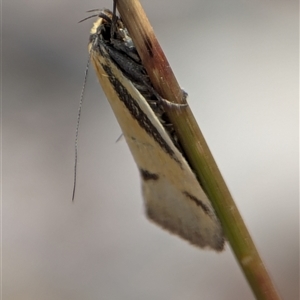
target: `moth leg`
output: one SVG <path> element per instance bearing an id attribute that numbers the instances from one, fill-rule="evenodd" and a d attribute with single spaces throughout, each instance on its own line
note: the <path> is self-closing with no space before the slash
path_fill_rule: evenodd
<path id="1" fill-rule="evenodd" d="M 167 107 L 172 108 L 176 108 L 181 109 L 179 108 L 184 108 L 188 107 L 188 103 L 175 103 L 163 98 L 160 99 Z"/>
<path id="2" fill-rule="evenodd" d="M 187 98 L 188 94 L 182 89 L 183 99 L 182 98 L 183 102 L 184 103 L 175 103 L 163 98 L 158 99 L 163 102 L 164 105 L 172 109 L 176 109 L 177 107 L 177 109 L 184 108 L 188 107 Z"/>

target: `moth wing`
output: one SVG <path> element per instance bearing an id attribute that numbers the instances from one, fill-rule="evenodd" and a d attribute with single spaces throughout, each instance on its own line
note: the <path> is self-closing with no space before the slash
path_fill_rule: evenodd
<path id="1" fill-rule="evenodd" d="M 110 103 L 141 174 L 142 180 L 142 188 L 146 206 L 146 211 L 149 218 L 171 232 L 178 235 L 193 244 L 202 247 L 209 247 L 218 251 L 222 250 L 224 245 L 224 238 L 220 223 L 207 197 L 185 159 L 175 146 L 167 133 L 144 98 L 111 60 L 100 54 L 90 44 L 91 58 L 101 85 Z"/>

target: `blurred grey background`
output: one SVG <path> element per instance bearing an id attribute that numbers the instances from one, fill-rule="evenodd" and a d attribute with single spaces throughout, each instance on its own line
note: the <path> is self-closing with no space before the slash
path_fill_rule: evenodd
<path id="1" fill-rule="evenodd" d="M 3 165 L 2 196 L 2 293 L 5 300 L 58 299 L 190 299 L 254 299 L 252 294 L 237 264 L 229 246 L 220 254 L 195 248 L 149 222 L 144 215 L 138 172 L 124 139 L 116 143 L 121 131 L 91 67 L 89 74 L 84 99 L 79 139 L 79 156 L 77 190 L 75 202 L 71 202 L 74 158 L 74 139 L 79 101 L 88 54 L 87 49 L 88 38 L 93 19 L 77 24 L 87 15 L 84 11 L 95 8 L 112 7 L 112 1 L 47 1 L 43 0 L 15 1 L 4 0 L 2 8 L 2 85 Z M 181 86 L 189 93 L 189 102 L 225 179 L 279 291 L 284 299 L 299 299 L 298 289 L 299 281 L 298 124 L 299 49 L 298 28 L 298 1 L 217 0 L 213 1 L 186 0 L 144 1 L 142 3 Z"/>

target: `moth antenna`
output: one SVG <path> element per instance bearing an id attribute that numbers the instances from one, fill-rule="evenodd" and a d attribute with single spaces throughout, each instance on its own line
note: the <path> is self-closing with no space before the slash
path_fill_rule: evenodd
<path id="1" fill-rule="evenodd" d="M 89 16 L 83 19 L 78 22 L 79 23 L 83 22 L 91 18 L 99 16 L 97 15 L 99 14 L 96 14 Z M 89 12 L 95 11 L 97 10 L 92 10 L 90 11 L 86 11 Z"/>
<path id="2" fill-rule="evenodd" d="M 102 10 L 98 9 L 92 9 L 94 10 L 90 10 L 86 12 L 95 12 L 95 11 L 99 12 L 98 14 L 94 14 L 83 19 L 78 22 L 79 23 L 83 22 L 89 19 L 96 17 L 105 19 L 108 23 L 111 23 L 112 22 L 112 18 L 111 20 L 105 13 L 104 14 Z M 117 21 L 117 16 L 116 19 Z"/>
<path id="3" fill-rule="evenodd" d="M 75 193 L 77 176 L 77 171 L 78 151 L 78 137 L 80 121 L 81 114 L 83 101 L 85 89 L 87 81 L 88 72 L 90 63 L 91 55 L 92 54 L 89 54 L 87 64 L 86 66 L 84 80 L 80 98 L 78 113 L 77 120 L 75 138 L 75 151 L 74 170 L 74 176 L 73 187 L 72 198 L 72 202 L 74 202 Z"/>
<path id="4" fill-rule="evenodd" d="M 101 9 L 97 8 L 99 9 L 93 9 L 86 11 L 87 13 L 94 12 L 101 12 Z"/>

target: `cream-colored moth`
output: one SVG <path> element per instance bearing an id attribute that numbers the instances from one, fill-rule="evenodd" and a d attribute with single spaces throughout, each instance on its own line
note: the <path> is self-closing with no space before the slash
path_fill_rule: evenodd
<path id="1" fill-rule="evenodd" d="M 164 111 L 162 104 L 163 100 L 153 88 L 126 28 L 121 19 L 115 16 L 108 10 L 102 10 L 97 14 L 98 18 L 91 30 L 89 46 L 90 57 L 96 71 L 100 83 L 109 101 L 140 172 L 142 183 L 142 188 L 147 214 L 151 220 L 173 233 L 178 235 L 193 244 L 202 247 L 208 247 L 218 251 L 222 250 L 224 246 L 224 239 L 221 226 L 209 200 L 200 185 L 185 158 L 173 128 Z"/>

